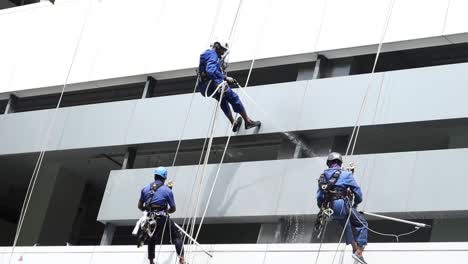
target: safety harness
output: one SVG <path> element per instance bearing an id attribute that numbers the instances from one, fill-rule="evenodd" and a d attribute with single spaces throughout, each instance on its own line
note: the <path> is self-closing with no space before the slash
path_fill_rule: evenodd
<path id="1" fill-rule="evenodd" d="M 143 205 L 145 212 L 143 217 L 144 218 L 137 222 L 138 229 L 137 234 L 137 247 L 143 246 L 146 241 L 153 236 L 156 230 L 157 226 L 157 220 L 155 220 L 163 215 L 160 214 L 166 210 L 167 206 L 151 205 L 152 200 L 156 192 L 164 184 L 160 184 L 152 183 L 150 190 L 150 194 L 148 198 Z"/>
<path id="2" fill-rule="evenodd" d="M 335 172 L 328 181 L 324 173 L 321 174 L 318 180 L 318 186 L 324 194 L 324 200 L 320 207 L 320 211 L 317 216 L 316 223 L 315 221 L 314 229 L 317 234 L 317 238 L 320 238 L 324 232 L 325 227 L 326 229 L 326 224 L 334 213 L 332 209 L 332 204 L 334 200 L 347 198 L 349 196 L 349 192 L 339 187 L 335 186 L 342 172 L 341 168 Z"/>
<path id="3" fill-rule="evenodd" d="M 161 208 L 164 206 L 155 205 L 151 205 L 152 200 L 156 191 L 164 184 L 158 184 L 154 183 L 151 185 L 150 194 L 148 198 L 145 202 L 144 205 L 144 209 L 149 212 L 153 211 L 157 208 Z"/>
<path id="4" fill-rule="evenodd" d="M 318 184 L 320 189 L 323 191 L 324 195 L 324 202 L 326 203 L 330 203 L 330 202 L 338 199 L 342 199 L 348 197 L 348 191 L 339 187 L 335 186 L 335 185 L 339 178 L 342 172 L 342 170 L 337 170 L 330 178 L 327 182 L 327 180 L 324 173 L 321 174 L 318 180 Z"/>

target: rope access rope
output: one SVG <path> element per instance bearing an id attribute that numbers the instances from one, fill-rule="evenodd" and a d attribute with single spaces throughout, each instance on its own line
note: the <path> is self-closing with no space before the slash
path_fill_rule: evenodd
<path id="1" fill-rule="evenodd" d="M 32 196 L 37 178 L 39 174 L 46 150 L 46 146 L 50 136 L 52 128 L 55 123 L 56 118 L 58 110 L 60 106 L 68 81 L 82 38 L 83 32 L 88 20 L 89 15 L 91 8 L 91 0 L 89 0 L 88 5 L 85 12 L 85 16 L 78 38 L 64 84 L 61 91 L 60 96 L 55 109 L 53 112 L 53 115 L 48 127 L 45 137 L 41 145 L 40 153 L 37 161 L 30 181 L 28 187 L 24 202 L 21 210 L 20 217 L 13 244 L 12 249 L 9 260 L 9 263 L 11 263 L 12 256 L 18 240 L 26 214 L 29 208 L 30 200 Z"/>
<path id="2" fill-rule="evenodd" d="M 368 225 L 369 224 L 364 224 L 359 217 L 358 218 L 355 212 L 351 210 L 354 215 L 355 215 L 357 220 L 368 230 L 373 233 L 378 235 L 390 237 L 394 237 L 396 240 L 396 242 L 399 242 L 399 237 L 406 236 L 416 232 L 420 230 L 420 227 L 416 226 L 415 225 L 415 229 L 409 232 L 399 234 L 395 234 L 379 232 L 370 228 Z"/>
<path id="3" fill-rule="evenodd" d="M 200 79 L 199 75 L 197 73 L 197 78 L 193 89 L 191 98 L 188 109 L 186 113 L 186 117 L 184 123 L 178 142 L 174 156 L 172 164 L 172 167 L 174 167 L 177 158 L 181 143 L 183 135 L 185 131 L 187 123 L 188 123 L 188 119 L 193 102 L 194 97 L 196 93 L 196 90 L 198 86 Z M 215 26 L 218 20 L 222 4 L 224 0 L 222 0 L 218 2 L 216 13 L 214 17 L 214 21 L 212 26 L 208 40 L 207 47 L 211 43 L 214 30 L 215 30 Z"/>
<path id="4" fill-rule="evenodd" d="M 191 226 L 190 234 L 193 236 L 193 234 L 195 227 L 196 217 L 197 213 L 200 194 L 201 193 L 201 189 L 198 190 L 196 201 L 196 206 L 194 212 L 193 217 L 191 221 L 189 221 L 189 226 Z M 231 40 L 233 34 L 237 26 L 238 20 L 240 15 L 240 11 L 242 6 L 242 0 L 240 0 L 239 3 L 233 23 L 229 36 L 229 42 L 231 42 Z M 200 181 L 200 189 L 202 187 L 201 183 L 205 182 L 204 181 L 204 173 L 202 173 L 202 177 Z M 209 157 L 211 146 L 207 148 L 207 152 L 206 155 Z M 211 95 L 209 97 L 215 96 L 213 95 L 217 92 L 216 91 Z M 228 60 L 227 59 L 226 56 L 230 53 L 227 53 L 224 59 Z M 220 85 L 216 88 L 216 90 L 220 89 Z M 198 177 L 198 168 L 197 170 L 197 179 Z M 232 48 L 233 44 L 231 43 L 231 50 Z M 201 154 L 203 157 L 203 150 Z M 206 139 L 205 138 L 205 142 L 204 145 L 206 143 Z M 207 93 L 206 95 L 206 90 L 205 95 L 206 97 Z M 204 167 L 205 169 L 205 164 Z"/>
<path id="5" fill-rule="evenodd" d="M 195 205 L 194 216 L 192 222 L 192 226 L 190 234 L 193 238 L 193 233 L 195 226 L 196 214 L 197 216 L 200 199 L 200 195 L 202 191 L 204 180 L 205 171 L 206 169 L 210 154 L 210 152 L 214 136 L 214 132 L 216 127 L 216 119 L 219 108 L 224 94 L 224 90 L 222 90 L 220 96 L 217 106 L 215 109 L 215 112 L 213 116 L 212 122 L 212 126 L 210 130 L 210 137 L 208 141 L 208 144 L 205 157 L 204 162 L 202 169 L 201 178 L 198 185 L 198 191 L 196 200 Z M 197 238 L 194 239 L 197 240 Z"/>
<path id="6" fill-rule="evenodd" d="M 367 97 L 373 80 L 375 76 L 375 71 L 378 60 L 386 33 L 389 25 L 395 0 L 391 0 L 388 8 L 387 15 L 382 34 L 379 43 L 375 59 L 374 60 L 373 67 L 370 75 L 370 79 L 363 98 L 357 118 L 356 122 L 353 128 L 352 135 L 351 133 L 350 141 L 347 146 L 345 156 L 347 156 L 349 152 L 351 145 L 353 146 L 351 152 L 351 157 L 353 156 L 358 137 L 360 128 L 360 119 L 367 100 Z M 344 226 L 343 225 L 343 230 L 339 240 L 338 245 L 333 258 L 332 263 L 334 263 L 335 258 L 340 246 L 346 227 L 349 223 L 350 218 L 352 209 L 351 209 L 346 222 Z M 316 261 L 317 262 L 320 252 L 319 250 Z M 346 247 L 342 250 L 344 251 Z M 325 236 L 325 233 L 322 235 Z"/>
<path id="7" fill-rule="evenodd" d="M 237 26 L 238 20 L 240 15 L 240 11 L 242 4 L 242 0 L 240 0 L 239 3 L 233 23 L 229 36 L 229 43 L 231 43 L 231 50 L 233 45 L 232 46 L 231 40 L 233 33 Z M 190 234 L 193 236 L 194 231 L 195 227 L 196 218 L 198 205 L 200 193 L 201 190 L 198 191 L 196 202 L 197 200 L 196 208 L 194 212 L 194 215 L 191 221 L 191 227 Z M 208 89 L 205 92 L 205 96 L 208 97 L 206 96 L 211 97 L 215 95 L 222 85 L 220 84 L 210 96 L 207 95 L 207 93 Z M 201 184 L 204 180 L 204 174 L 202 174 L 202 178 L 200 182 Z M 209 154 L 211 147 L 207 149 L 207 154 L 209 157 Z M 224 56 L 225 62 L 229 53 Z M 198 172 L 199 170 L 197 168 L 197 180 L 198 178 Z M 208 88 L 211 83 L 211 80 L 207 86 Z M 203 152 L 202 150 L 201 156 L 203 156 Z M 204 146 L 206 143 L 206 138 L 205 141 Z M 201 187 L 203 185 L 200 185 L 200 189 Z M 189 227 L 190 225 L 190 220 L 189 222 Z"/>
<path id="8" fill-rule="evenodd" d="M 182 140 L 188 121 L 190 112 L 196 92 L 200 79 L 200 77 L 197 73 L 197 78 L 193 89 L 189 106 L 186 113 L 184 123 L 178 142 L 171 167 L 174 167 L 177 159 Z M 215 27 L 217 20 L 218 22 L 219 15 L 223 1 L 223 0 L 218 2 L 216 13 L 214 17 L 214 21 L 210 31 L 210 35 L 208 41 L 208 46 L 211 41 Z M 167 218 L 166 220 L 163 229 L 161 240 L 157 255 L 156 262 L 158 261 L 160 254 L 165 230 L 167 222 Z M 202 149 L 201 154 L 202 158 L 203 154 L 206 142 L 206 136 Z M 182 227 L 183 229 L 186 221 L 186 217 L 184 217 Z M 183 246 L 186 237 L 184 234 L 183 241 Z M 191 196 L 193 192 L 193 188 L 192 187 Z M 174 260 L 177 261 L 177 256 Z M 199 163 L 201 163 L 201 157 Z M 197 170 L 197 176 L 198 174 L 198 168 Z M 175 177 L 177 173 L 175 173 L 174 176 Z M 185 204 L 187 204 L 187 200 L 186 202 Z"/>
<path id="9" fill-rule="evenodd" d="M 219 163 L 217 171 L 215 175 L 209 195 L 200 222 L 195 238 L 196 241 L 202 227 L 205 216 L 211 200 L 212 195 L 218 179 L 219 175 L 227 150 L 232 134 L 232 129 L 231 129 L 228 136 L 227 141 L 224 148 L 220 163 Z M 244 87 L 245 89 L 248 85 L 255 61 L 255 55 L 258 49 L 258 47 L 259 39 L 257 39 L 255 48 L 254 52 L 254 56 L 251 63 L 249 70 L 247 79 Z M 267 18 L 268 12 L 266 12 L 265 15 L 263 23 L 261 29 L 261 33 L 263 33 L 265 26 Z M 239 13 L 240 6 L 239 5 L 238 12 Z M 270 9 L 271 7 L 271 0 L 270 1 Z M 261 38 L 262 34 L 260 34 Z M 239 83 L 238 86 L 240 86 Z"/>
<path id="10" fill-rule="evenodd" d="M 351 144 L 353 145 L 350 156 L 353 156 L 358 137 L 360 128 L 360 120 L 367 98 L 372 83 L 375 77 L 375 71 L 383 43 L 389 24 L 391 17 L 395 0 L 391 0 L 388 8 L 387 15 L 382 34 L 378 47 L 372 70 L 370 74 L 370 80 L 367 87 L 364 97 L 362 101 L 356 122 L 352 132 L 351 138 L 346 150 L 345 156 L 347 155 Z M 380 85 L 380 90 L 382 87 Z"/>

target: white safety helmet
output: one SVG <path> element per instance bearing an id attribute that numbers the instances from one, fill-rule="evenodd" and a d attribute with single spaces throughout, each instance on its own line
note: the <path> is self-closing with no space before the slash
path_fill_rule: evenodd
<path id="1" fill-rule="evenodd" d="M 327 165 L 328 165 L 333 161 L 339 161 L 340 165 L 343 161 L 343 159 L 341 154 L 337 152 L 333 152 L 329 153 L 329 154 L 327 158 Z"/>
<path id="2" fill-rule="evenodd" d="M 219 47 L 224 49 L 227 50 L 229 49 L 229 45 L 228 42 L 224 41 L 215 41 L 213 45 L 214 48 Z"/>

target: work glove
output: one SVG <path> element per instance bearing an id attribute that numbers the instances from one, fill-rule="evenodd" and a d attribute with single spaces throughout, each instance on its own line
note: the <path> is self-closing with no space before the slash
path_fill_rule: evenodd
<path id="1" fill-rule="evenodd" d="M 169 180 L 167 184 L 167 185 L 171 190 L 173 188 L 174 184 L 175 183 L 171 180 Z"/>
<path id="2" fill-rule="evenodd" d="M 234 79 L 234 78 L 226 76 L 225 79 L 229 84 L 234 84 L 238 82 Z"/>
<path id="3" fill-rule="evenodd" d="M 350 163 L 347 169 L 349 171 L 353 173 L 354 173 L 355 169 L 354 163 Z"/>

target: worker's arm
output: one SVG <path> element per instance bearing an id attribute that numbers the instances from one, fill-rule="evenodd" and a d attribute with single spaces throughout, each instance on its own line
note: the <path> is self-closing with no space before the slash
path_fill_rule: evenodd
<path id="1" fill-rule="evenodd" d="M 137 207 L 138 207 L 139 210 L 144 211 L 144 193 L 143 188 L 140 193 L 140 196 Z"/>
<path id="2" fill-rule="evenodd" d="M 174 196 L 172 190 L 170 190 L 170 192 L 168 194 L 167 201 L 169 206 L 168 213 L 172 214 L 173 213 L 176 211 L 176 208 Z"/>
<path id="3" fill-rule="evenodd" d="M 351 172 L 347 172 L 349 173 L 345 179 L 345 184 L 348 188 L 352 189 L 351 190 L 354 194 L 354 203 L 357 204 L 361 203 L 363 199 L 363 197 L 361 189 L 354 178 L 353 174 Z"/>
<path id="4" fill-rule="evenodd" d="M 144 211 L 143 202 L 144 201 L 139 200 L 138 203 L 138 209 L 142 211 Z"/>
<path id="5" fill-rule="evenodd" d="M 320 208 L 324 200 L 324 195 L 323 191 L 319 188 L 318 187 L 316 194 L 317 206 Z"/>
<path id="6" fill-rule="evenodd" d="M 217 85 L 224 81 L 225 76 L 224 75 L 221 71 L 218 58 L 216 53 L 212 52 L 208 57 L 206 63 L 206 67 L 205 71 L 209 79 L 213 80 L 216 84 Z"/>

